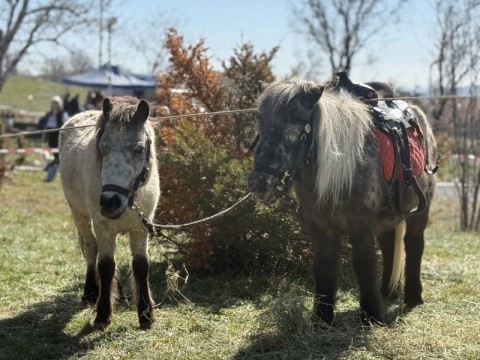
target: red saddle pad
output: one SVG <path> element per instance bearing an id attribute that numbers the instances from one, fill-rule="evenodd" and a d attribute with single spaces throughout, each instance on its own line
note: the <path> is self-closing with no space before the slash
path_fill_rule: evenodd
<path id="1" fill-rule="evenodd" d="M 393 179 L 395 164 L 395 149 L 393 141 L 390 136 L 378 128 L 376 128 L 375 131 L 379 147 L 379 151 L 383 167 L 383 172 L 385 179 L 390 183 Z M 413 127 L 409 127 L 407 131 L 410 153 L 410 158 L 412 169 L 412 175 L 417 176 L 422 172 L 425 166 L 425 156 L 423 147 L 421 134 Z M 404 181 L 404 176 L 403 167 L 399 165 L 398 179 Z"/>

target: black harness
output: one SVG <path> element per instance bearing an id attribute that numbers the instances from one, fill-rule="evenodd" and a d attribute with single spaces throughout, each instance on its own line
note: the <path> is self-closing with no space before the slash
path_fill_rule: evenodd
<path id="1" fill-rule="evenodd" d="M 138 175 L 135 179 L 131 187 L 127 189 L 127 188 L 113 184 L 106 184 L 102 186 L 102 192 L 109 191 L 118 193 L 127 197 L 128 199 L 128 206 L 130 207 L 133 205 L 135 192 L 143 185 L 148 178 L 149 174 L 149 168 L 151 157 L 151 140 L 147 138 L 146 146 L 146 150 L 145 163 L 142 169 Z"/>
<path id="2" fill-rule="evenodd" d="M 255 162 L 254 171 L 262 172 L 273 176 L 280 180 L 278 184 L 275 187 L 275 191 L 278 197 L 286 203 L 288 207 L 295 208 L 296 206 L 296 201 L 288 194 L 293 184 L 295 177 L 297 176 L 301 169 L 310 165 L 313 152 L 313 138 L 312 123 L 306 123 L 298 141 L 295 153 L 295 159 L 291 169 L 283 171 L 265 164 Z M 254 147 L 258 141 L 259 135 L 257 135 L 252 147 Z"/>

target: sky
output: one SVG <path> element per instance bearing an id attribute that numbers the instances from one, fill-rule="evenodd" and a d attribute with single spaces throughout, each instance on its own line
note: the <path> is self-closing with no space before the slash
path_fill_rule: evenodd
<path id="1" fill-rule="evenodd" d="M 148 67 L 144 56 L 141 51 L 132 50 L 128 38 L 137 35 L 148 39 L 149 33 L 155 38 L 154 31 L 163 31 L 166 19 L 173 19 L 180 35 L 184 36 L 186 43 L 194 43 L 204 37 L 213 62 L 220 70 L 221 60 L 227 60 L 233 53 L 235 46 L 243 42 L 251 42 L 257 51 L 267 51 L 278 45 L 280 49 L 272 63 L 274 72 L 279 77 L 287 76 L 298 63 L 306 58 L 307 49 L 311 46 L 305 36 L 296 33 L 292 27 L 292 5 L 295 0 L 247 0 L 237 1 L 215 0 L 114 0 L 117 5 L 106 17 L 114 16 L 118 18 L 112 34 L 112 62 L 136 72 L 145 73 Z M 427 87 L 429 79 L 429 65 L 432 61 L 434 48 L 432 42 L 434 31 L 434 14 L 431 0 L 418 0 L 409 2 L 401 14 L 402 23 L 395 23 L 379 36 L 372 39 L 368 54 L 362 54 L 357 60 L 350 75 L 352 79 L 359 82 L 380 81 L 391 83 L 396 86 L 410 89 Z M 98 65 L 98 36 L 91 35 L 83 47 Z M 315 81 L 327 81 L 331 76 L 326 59 L 319 67 L 320 77 Z M 149 28 L 144 24 L 153 24 L 158 20 L 158 29 Z M 105 61 L 107 52 L 105 39 L 103 52 Z M 81 39 L 74 39 L 81 44 Z M 161 12 L 168 15 L 159 16 Z"/>

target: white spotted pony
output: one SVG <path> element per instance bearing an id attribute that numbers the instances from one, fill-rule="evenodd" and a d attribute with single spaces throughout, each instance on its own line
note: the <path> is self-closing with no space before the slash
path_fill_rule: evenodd
<path id="1" fill-rule="evenodd" d="M 60 142 L 61 179 L 65 195 L 72 212 L 79 235 L 80 244 L 86 260 L 87 268 L 83 300 L 91 304 L 96 303 L 97 312 L 93 327 L 103 329 L 111 323 L 112 308 L 116 294 L 123 296 L 123 292 L 115 274 L 115 263 L 114 256 L 117 234 L 128 232 L 133 259 L 132 264 L 136 304 L 141 328 L 149 328 L 154 320 L 154 303 L 150 294 L 149 283 L 148 232 L 143 226 L 136 213 L 129 209 L 134 201 L 144 212 L 147 219 L 152 220 L 160 194 L 159 178 L 155 152 L 154 130 L 149 120 L 149 107 L 146 101 L 129 97 L 105 98 L 102 111 L 87 111 L 74 116 L 65 123 L 64 127 L 79 127 L 78 129 L 61 131 Z"/>

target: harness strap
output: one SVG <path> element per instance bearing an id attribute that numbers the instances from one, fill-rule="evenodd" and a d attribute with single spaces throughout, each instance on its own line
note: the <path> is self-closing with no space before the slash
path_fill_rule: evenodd
<path id="1" fill-rule="evenodd" d="M 306 124 L 304 131 L 300 137 L 295 154 L 295 162 L 290 170 L 283 171 L 265 164 L 256 162 L 254 166 L 254 171 L 262 172 L 274 176 L 281 181 L 275 186 L 275 191 L 278 197 L 282 199 L 290 208 L 296 208 L 296 202 L 288 193 L 293 184 L 294 179 L 302 168 L 309 165 L 311 156 L 313 137 L 310 124 Z M 308 150 L 306 150 L 308 144 Z"/>
<path id="2" fill-rule="evenodd" d="M 149 173 L 149 166 L 151 154 L 151 143 L 150 139 L 148 139 L 146 145 L 146 156 L 145 154 L 146 163 L 143 168 L 142 170 L 136 178 L 133 185 L 132 186 L 131 191 L 131 195 L 129 196 L 128 203 L 129 206 L 132 206 L 134 201 L 134 195 L 135 193 L 142 184 L 147 180 Z"/>
<path id="3" fill-rule="evenodd" d="M 130 206 L 133 204 L 134 200 L 134 195 L 135 193 L 142 184 L 147 180 L 149 172 L 149 167 L 145 166 L 135 180 L 134 184 L 131 189 L 130 195 L 128 201 L 128 205 Z"/>
<path id="4" fill-rule="evenodd" d="M 424 210 L 427 204 L 426 196 L 420 187 L 416 179 L 412 174 L 412 168 L 410 158 L 409 140 L 406 128 L 403 122 L 399 122 L 400 129 L 401 133 L 401 137 L 400 141 L 398 141 L 402 166 L 404 171 L 405 180 L 406 184 L 412 186 L 418 198 L 418 204 L 415 210 L 406 212 L 402 211 L 401 206 L 402 192 L 398 190 L 397 199 L 397 210 L 403 214 L 416 213 L 420 212 Z"/>
<path id="5" fill-rule="evenodd" d="M 146 163 L 139 174 L 135 179 L 133 185 L 128 189 L 118 185 L 112 184 L 106 184 L 102 186 L 102 192 L 109 191 L 115 192 L 128 197 L 128 206 L 132 206 L 134 202 L 134 196 L 139 187 L 141 187 L 147 179 L 149 174 L 149 166 L 151 155 L 151 141 L 149 138 L 146 143 L 146 153 L 145 157 Z"/>
<path id="6" fill-rule="evenodd" d="M 248 150 L 250 152 L 252 152 L 256 147 L 258 143 L 260 136 L 260 135 L 261 134 L 257 133 L 252 143 L 249 145 Z"/>
<path id="7" fill-rule="evenodd" d="M 255 163 L 254 168 L 255 171 L 262 172 L 273 176 L 279 179 L 283 179 L 285 175 L 286 172 L 262 163 Z"/>
<path id="8" fill-rule="evenodd" d="M 102 186 L 102 192 L 110 191 L 111 192 L 115 192 L 125 196 L 129 196 L 131 191 L 123 187 L 113 184 L 106 184 Z"/>

